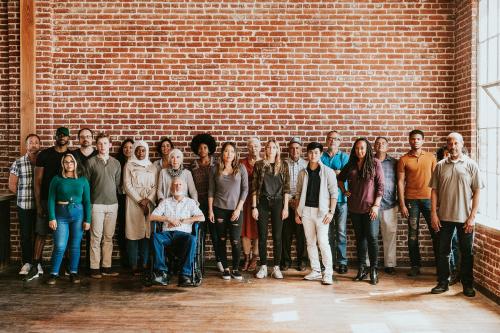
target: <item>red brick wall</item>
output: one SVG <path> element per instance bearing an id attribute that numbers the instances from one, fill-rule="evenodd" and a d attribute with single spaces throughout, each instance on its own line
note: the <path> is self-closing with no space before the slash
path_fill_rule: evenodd
<path id="1" fill-rule="evenodd" d="M 257 135 L 264 140 L 275 136 L 282 144 L 291 136 L 301 136 L 306 141 L 323 139 L 329 129 L 338 129 L 346 136 L 341 148 L 348 150 L 355 136 L 367 136 L 372 141 L 378 134 L 390 137 L 394 155 L 399 156 L 406 150 L 406 135 L 412 128 L 422 128 L 428 133 L 426 148 L 432 151 L 441 144 L 445 135 L 461 122 L 452 120 L 455 114 L 465 116 L 472 102 L 459 98 L 474 85 L 466 80 L 472 76 L 462 65 L 469 61 L 468 55 L 458 55 L 470 34 L 466 30 L 472 6 L 460 1 L 345 1 L 327 2 L 315 1 L 289 2 L 221 1 L 217 2 L 201 1 L 180 2 L 117 0 L 99 1 L 37 0 L 37 130 L 44 140 L 45 147 L 52 144 L 50 137 L 57 126 L 68 125 L 74 134 L 82 125 L 104 130 L 121 140 L 129 136 L 154 142 L 164 135 L 170 136 L 179 147 L 186 149 L 192 135 L 204 131 L 211 131 L 219 141 L 236 140 L 243 149 L 246 136 Z M 407 261 L 405 222 L 399 221 L 398 256 L 401 262 Z M 19 154 L 15 150 L 1 151 L 2 180 L 7 178 L 6 167 Z M 2 119 L 0 126 L 7 126 L 11 137 L 8 142 L 17 147 L 18 122 Z M 428 232 L 423 231 L 423 260 L 432 259 Z M 9 12 L 14 39 L 18 19 L 16 10 Z M 349 226 L 349 258 L 355 258 L 353 234 Z M 12 247 L 14 261 L 19 259 L 19 245 L 15 240 Z M 16 71 L 15 57 L 9 53 L 12 69 Z M 18 233 L 15 218 L 12 224 L 13 238 Z M 11 103 L 18 103 L 18 93 L 14 93 Z M 19 74 L 13 73 L 8 79 L 16 81 Z M 17 1 L 9 1 L 10 7 L 15 8 Z M 14 119 L 19 115 L 15 112 L 7 118 Z"/>
<path id="2" fill-rule="evenodd" d="M 474 274 L 475 282 L 491 293 L 498 301 L 500 297 L 500 231 L 481 225 L 477 225 L 474 245 L 475 257 Z"/>

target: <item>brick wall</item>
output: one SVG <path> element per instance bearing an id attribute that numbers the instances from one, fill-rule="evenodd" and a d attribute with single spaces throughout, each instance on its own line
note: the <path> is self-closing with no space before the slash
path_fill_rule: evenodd
<path id="1" fill-rule="evenodd" d="M 414 128 L 423 128 L 427 134 L 426 150 L 434 150 L 443 143 L 443 137 L 458 123 L 453 120 L 456 110 L 467 110 L 467 105 L 458 98 L 466 87 L 468 74 L 457 64 L 468 61 L 457 46 L 465 40 L 462 33 L 470 7 L 451 0 L 415 1 L 304 1 L 300 2 L 210 1 L 101 1 L 37 0 L 37 131 L 49 147 L 55 127 L 67 124 L 75 135 L 78 128 L 86 126 L 107 131 L 120 141 L 126 137 L 142 138 L 152 143 L 167 134 L 185 151 L 192 135 L 206 131 L 212 132 L 219 142 L 235 139 L 243 150 L 246 136 L 257 135 L 264 140 L 275 136 L 283 145 L 290 136 L 300 136 L 306 141 L 323 140 L 327 130 L 338 129 L 345 135 L 341 148 L 348 151 L 355 136 L 366 136 L 371 140 L 380 135 L 390 136 L 392 153 L 398 157 L 406 151 L 407 133 Z M 399 221 L 398 256 L 400 262 L 407 261 L 405 222 Z M 0 168 L 6 178 L 6 166 L 18 155 L 15 150 L 2 151 Z M 429 236 L 423 227 L 423 258 L 428 262 L 432 257 Z M 355 258 L 353 233 L 349 225 L 349 258 Z M 18 132 L 17 122 L 8 121 L 7 126 L 12 135 Z M 12 259 L 19 260 L 18 242 L 14 242 Z M 18 230 L 14 218 L 12 229 L 14 238 Z M 4 1 L 14 7 L 16 2 Z M 187 161 L 194 156 L 188 152 Z"/>
<path id="2" fill-rule="evenodd" d="M 495 229 L 480 225 L 477 226 L 474 245 L 475 257 L 474 274 L 475 282 L 488 292 L 498 302 L 500 298 L 500 231 Z"/>

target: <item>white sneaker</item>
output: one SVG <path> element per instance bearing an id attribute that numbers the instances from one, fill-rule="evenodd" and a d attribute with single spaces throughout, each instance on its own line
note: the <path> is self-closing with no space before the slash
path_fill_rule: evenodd
<path id="1" fill-rule="evenodd" d="M 256 274 L 255 277 L 259 279 L 261 279 L 266 278 L 268 273 L 267 272 L 267 266 L 265 265 L 261 265 L 259 270 Z"/>
<path id="2" fill-rule="evenodd" d="M 273 271 L 271 275 L 273 277 L 276 279 L 283 279 L 283 275 L 281 271 L 280 272 L 280 267 L 278 266 L 274 266 Z"/>
<path id="3" fill-rule="evenodd" d="M 41 275 L 45 274 L 44 273 L 44 272 L 40 263 L 37 265 L 38 274 Z"/>
<path id="4" fill-rule="evenodd" d="M 324 274 L 322 281 L 322 284 L 327 285 L 332 285 L 333 283 L 333 275 L 331 274 Z"/>
<path id="5" fill-rule="evenodd" d="M 224 268 L 221 262 L 219 262 L 221 261 L 217 262 L 216 266 L 219 271 L 219 272 L 224 273 Z"/>
<path id="6" fill-rule="evenodd" d="M 312 270 L 311 272 L 304 277 L 304 280 L 313 281 L 317 280 L 321 280 L 322 279 L 322 275 L 321 272 L 316 271 Z"/>
<path id="7" fill-rule="evenodd" d="M 27 275 L 32 266 L 30 263 L 25 263 L 22 267 L 20 271 L 19 270 L 19 275 Z"/>

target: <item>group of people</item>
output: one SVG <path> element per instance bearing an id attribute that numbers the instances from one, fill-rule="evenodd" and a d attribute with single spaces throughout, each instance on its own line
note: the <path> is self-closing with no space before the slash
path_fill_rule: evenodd
<path id="1" fill-rule="evenodd" d="M 129 139 L 123 141 L 116 157 L 110 156 L 110 137 L 101 133 L 95 137 L 96 149 L 92 146 L 94 135 L 87 127 L 78 132 L 80 148 L 73 150 L 67 149 L 70 137 L 68 128 L 59 127 L 55 135 L 55 145 L 40 152 L 40 137 L 31 133 L 26 139 L 27 153 L 12 164 L 8 186 L 17 196 L 23 265 L 20 272 L 28 281 L 42 275 L 41 259 L 47 235 L 53 230 L 54 244 L 49 284 L 55 284 L 62 269 L 67 271 L 72 282 L 78 283 L 81 240 L 85 231 L 89 230 L 87 241 L 88 264 L 92 278 L 118 274 L 112 267 L 113 236 L 117 228 L 121 257 L 135 275 L 153 264 L 154 283 L 167 285 L 171 274 L 164 253 L 164 246 L 173 246 L 180 255 L 182 267 L 179 271 L 179 286 L 192 286 L 192 267 L 197 239 L 192 230 L 193 223 L 200 222 L 201 238 L 209 233 L 222 279 L 242 279 L 241 271 L 255 272 L 255 278 L 283 279 L 283 273 L 292 266 L 291 243 L 295 235 L 297 270 L 304 271 L 309 260 L 311 269 L 304 280 L 319 280 L 325 285 L 333 284 L 335 269 L 340 275 L 348 272 L 347 245 L 347 215 L 351 219 L 356 241 L 358 271 L 354 281 L 367 280 L 374 285 L 378 284 L 379 228 L 382 234 L 385 273 L 395 275 L 398 211 L 408 222 L 408 248 L 411 265 L 409 276 L 420 275 L 419 220 L 422 213 L 431 234 L 438 275 L 438 285 L 430 292 L 443 293 L 457 276 L 458 262 L 456 253 L 460 253 L 460 276 L 465 296 L 474 296 L 472 268 L 473 264 L 472 248 L 474 225 L 482 185 L 476 163 L 465 154 L 463 138 L 459 133 L 449 133 L 446 145 L 447 156 L 437 163 L 435 154 L 423 150 L 424 133 L 416 129 L 409 133 L 410 150 L 398 160 L 388 154 L 389 138 L 378 136 L 372 145 L 365 137 L 356 139 L 349 154 L 340 150 L 341 136 L 338 131 L 327 132 L 326 147 L 317 141 L 306 144 L 307 160 L 302 157 L 303 144 L 300 138 L 294 136 L 288 143 L 288 158 L 283 158 L 280 144 L 275 140 L 267 140 L 261 157 L 261 142 L 256 136 L 247 140 L 247 158 L 242 158 L 235 142 L 224 142 L 217 157 L 217 143 L 212 135 L 205 133 L 194 136 L 189 147 L 197 157 L 188 168 L 184 168 L 184 155 L 168 137 L 161 140 L 156 148 L 161 158 L 151 163 L 148 143 Z M 273 257 L 272 268 L 268 269 L 267 250 L 269 223 L 271 227 Z M 152 233 L 151 220 L 162 224 L 161 231 Z M 228 264 L 226 244 L 229 237 L 232 259 Z M 154 251 L 154 262 L 149 262 L 149 250 Z M 61 265 L 68 249 L 68 264 Z"/>

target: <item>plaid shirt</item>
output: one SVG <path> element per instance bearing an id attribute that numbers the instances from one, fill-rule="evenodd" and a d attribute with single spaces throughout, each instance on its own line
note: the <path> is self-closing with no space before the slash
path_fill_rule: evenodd
<path id="1" fill-rule="evenodd" d="M 29 159 L 28 154 L 27 154 L 22 157 L 14 161 L 10 169 L 10 173 L 18 177 L 17 190 L 17 206 L 23 209 L 35 209 L 34 182 L 34 169 L 35 165 L 32 165 Z"/>

